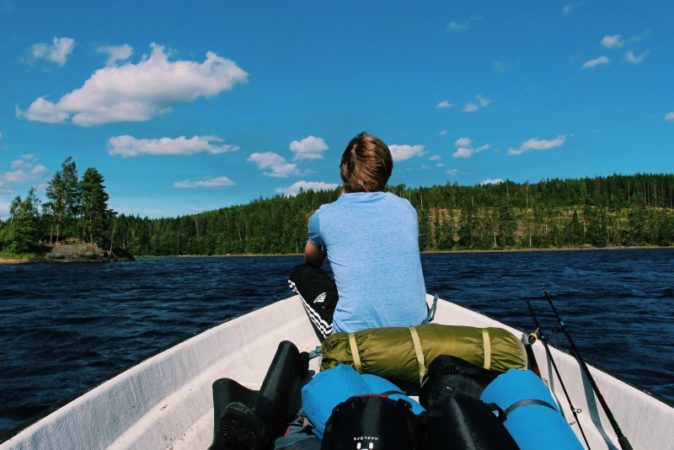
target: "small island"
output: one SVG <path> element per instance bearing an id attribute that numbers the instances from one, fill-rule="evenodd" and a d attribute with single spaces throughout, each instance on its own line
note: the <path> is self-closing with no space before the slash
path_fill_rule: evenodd
<path id="1" fill-rule="evenodd" d="M 104 179 L 100 172 L 94 168 L 88 168 L 79 180 L 75 162 L 68 157 L 62 164 L 61 170 L 56 173 L 47 185 L 46 194 L 48 201 L 41 205 L 32 187 L 24 198 L 17 196 L 11 204 L 9 221 L 0 222 L 0 263 L 53 262 L 93 262 L 128 261 L 134 259 L 131 253 L 114 245 L 114 229 L 113 220 L 116 214 L 107 204 L 109 197 L 105 190 Z"/>

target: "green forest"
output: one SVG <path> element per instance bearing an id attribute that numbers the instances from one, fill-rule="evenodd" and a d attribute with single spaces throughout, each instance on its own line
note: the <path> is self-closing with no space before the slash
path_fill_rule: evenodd
<path id="1" fill-rule="evenodd" d="M 388 189 L 411 202 L 418 211 L 420 247 L 423 251 L 628 246 L 669 246 L 674 244 L 674 175 L 613 176 L 570 180 L 547 180 L 532 184 L 507 181 L 496 185 L 470 186 L 449 185 L 415 188 L 393 186 Z M 322 204 L 333 201 L 339 196 L 339 190 L 323 192 L 303 192 L 293 197 L 278 196 L 256 200 L 250 203 L 178 218 L 150 219 L 120 215 L 114 219 L 115 235 L 118 243 L 136 255 L 202 255 L 301 253 L 307 238 L 307 222 L 312 212 Z"/>
<path id="2" fill-rule="evenodd" d="M 411 188 L 401 185 L 388 187 L 390 191 L 409 200 L 418 212 L 420 248 L 424 251 L 632 246 L 670 246 L 674 244 L 674 174 L 637 174 L 577 179 L 554 179 L 531 183 L 505 182 L 493 185 L 461 186 L 456 184 Z M 108 208 L 103 177 L 96 169 L 88 168 L 80 181 L 73 161 L 69 158 L 50 182 L 46 193 L 48 202 L 40 206 L 32 190 L 24 199 L 16 197 L 8 220 L 0 224 L 0 251 L 27 252 L 70 239 L 75 239 L 123 249 L 135 255 L 195 255 L 286 254 L 302 252 L 306 241 L 308 217 L 320 204 L 335 201 L 340 191 L 303 192 L 291 197 L 281 195 L 203 213 L 173 218 L 152 219 L 118 214 Z"/>

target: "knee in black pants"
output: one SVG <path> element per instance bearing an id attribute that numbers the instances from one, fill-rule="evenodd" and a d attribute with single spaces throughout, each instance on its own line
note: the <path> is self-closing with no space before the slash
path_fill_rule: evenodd
<path id="1" fill-rule="evenodd" d="M 294 291 L 301 297 L 305 310 L 318 337 L 321 341 L 332 332 L 332 325 L 334 312 L 338 299 L 337 288 L 333 279 L 328 276 L 325 272 L 318 268 L 307 264 L 303 264 L 295 266 L 289 280 L 290 287 Z"/>

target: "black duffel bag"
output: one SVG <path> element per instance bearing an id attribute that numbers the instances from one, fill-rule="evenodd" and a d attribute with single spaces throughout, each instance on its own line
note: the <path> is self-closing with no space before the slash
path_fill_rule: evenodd
<path id="1" fill-rule="evenodd" d="M 432 409 L 446 397 L 459 393 L 478 399 L 484 389 L 500 372 L 485 369 L 457 357 L 444 355 L 438 357 L 429 365 L 419 390 L 419 402 L 427 409 Z"/>
<path id="2" fill-rule="evenodd" d="M 422 449 L 427 450 L 451 449 L 456 450 L 519 450 L 518 446 L 503 424 L 500 418 L 486 405 L 478 399 L 458 393 L 446 396 L 436 403 L 433 409 L 423 414 L 420 420 L 420 432 Z"/>

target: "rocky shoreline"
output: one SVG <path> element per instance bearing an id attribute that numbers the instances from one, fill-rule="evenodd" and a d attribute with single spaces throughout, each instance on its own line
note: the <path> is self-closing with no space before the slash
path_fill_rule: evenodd
<path id="1" fill-rule="evenodd" d="M 43 263 L 77 263 L 127 261 L 134 261 L 135 259 L 130 253 L 122 249 L 113 249 L 110 251 L 102 249 L 95 244 L 89 243 L 76 243 L 74 244 L 58 244 L 54 245 L 45 253 L 39 256 L 35 256 L 23 258 L 0 258 L 0 264 Z"/>

